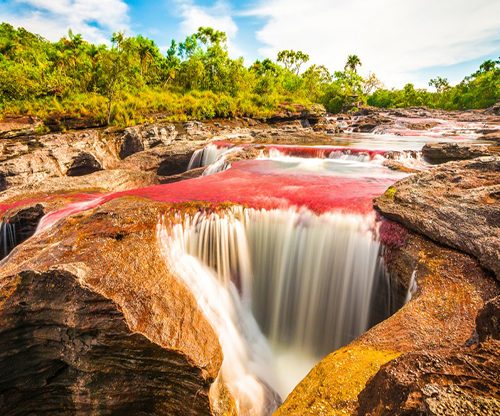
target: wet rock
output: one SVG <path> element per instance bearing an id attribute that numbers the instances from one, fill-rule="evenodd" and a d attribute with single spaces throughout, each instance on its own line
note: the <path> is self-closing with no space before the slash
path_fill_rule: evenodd
<path id="1" fill-rule="evenodd" d="M 477 144 L 463 144 L 446 142 L 444 143 L 427 143 L 422 149 L 422 154 L 425 160 L 431 163 L 436 164 L 452 161 L 472 159 L 483 156 L 490 156 L 492 154 L 487 145 Z"/>
<path id="2" fill-rule="evenodd" d="M 359 396 L 359 415 L 407 415 L 411 414 L 428 415 L 462 415 L 466 414 L 495 415 L 500 405 L 500 383 L 498 379 L 500 364 L 498 358 L 500 354 L 499 327 L 498 319 L 500 307 L 499 296 L 491 300 L 480 310 L 476 319 L 476 332 L 479 336 L 479 344 L 468 344 L 452 349 L 440 349 L 433 351 L 422 351 L 405 354 L 383 366 L 370 380 Z"/>
<path id="3" fill-rule="evenodd" d="M 500 213 L 500 157 L 484 157 L 467 161 L 451 162 L 406 178 L 392 185 L 384 195 L 375 200 L 375 207 L 387 217 L 399 222 L 408 228 L 418 232 L 438 242 L 459 249 L 476 257 L 484 267 L 493 271 L 500 277 L 500 242 L 499 236 Z"/>
<path id="4" fill-rule="evenodd" d="M 49 196 L 62 196 L 61 205 L 66 195 L 71 195 L 71 193 L 90 193 L 109 192 L 125 190 L 158 184 L 158 178 L 154 172 L 145 172 L 137 170 L 111 169 L 98 171 L 87 175 L 74 177 L 75 176 L 63 177 L 49 178 L 39 182 L 31 183 L 13 188 L 9 188 L 0 194 L 0 203 L 9 203 L 13 201 L 24 200 L 32 200 L 43 199 Z"/>
<path id="5" fill-rule="evenodd" d="M 0 405 L 4 415 L 35 414 L 126 414 L 234 414 L 234 403 L 218 373 L 222 362 L 222 354 L 216 334 L 199 309 L 190 291 L 171 274 L 160 255 L 156 239 L 156 226 L 159 216 L 169 208 L 156 203 L 127 198 L 110 202 L 95 211 L 81 213 L 60 223 L 49 230 L 35 235 L 12 253 L 0 269 Z"/>

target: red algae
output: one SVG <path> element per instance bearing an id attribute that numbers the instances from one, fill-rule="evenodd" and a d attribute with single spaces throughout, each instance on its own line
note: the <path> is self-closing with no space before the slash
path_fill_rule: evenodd
<path id="1" fill-rule="evenodd" d="M 302 157 L 328 158 L 331 153 L 338 152 L 355 155 L 366 154 L 372 159 L 378 155 L 382 156 L 389 152 L 386 150 L 379 150 L 356 148 L 336 146 L 304 146 L 282 145 L 268 145 L 267 148 L 277 150 L 284 155 Z"/>
<path id="2" fill-rule="evenodd" d="M 58 194 L 42 196 L 30 198 L 21 199 L 16 201 L 5 203 L 0 203 L 0 217 L 6 213 L 11 210 L 22 207 L 39 203 L 49 202 L 56 199 L 61 198 L 67 199 L 69 203 L 72 202 L 79 201 L 94 200 L 98 194 L 94 193 L 74 193 L 70 194 Z"/>
<path id="3" fill-rule="evenodd" d="M 232 168 L 216 174 L 163 185 L 157 185 L 131 190 L 92 196 L 82 195 L 80 200 L 46 216 L 40 225 L 43 230 L 66 216 L 98 206 L 112 199 L 127 196 L 142 197 L 161 202 L 176 203 L 199 201 L 218 203 L 231 202 L 259 209 L 287 208 L 291 206 L 303 206 L 317 213 L 335 210 L 343 212 L 363 214 L 371 212 L 373 198 L 383 193 L 399 176 L 370 176 L 370 169 L 366 168 L 366 173 L 358 176 L 335 174 L 292 172 L 288 169 L 280 170 L 280 166 L 271 161 L 245 160 L 233 164 Z"/>

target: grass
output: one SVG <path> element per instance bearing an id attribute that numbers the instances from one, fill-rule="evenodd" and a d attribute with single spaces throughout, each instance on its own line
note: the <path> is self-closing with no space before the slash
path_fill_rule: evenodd
<path id="1" fill-rule="evenodd" d="M 263 119 L 271 117 L 282 106 L 293 108 L 293 104 L 301 104 L 307 108 L 312 105 L 307 99 L 275 94 L 263 95 L 248 93 L 233 96 L 226 94 L 217 94 L 210 91 L 191 91 L 187 93 L 179 93 L 168 89 L 148 88 L 137 91 L 122 92 L 114 101 L 111 113 L 112 125 L 124 127 L 157 120 L 176 122 L 191 120 L 205 120 L 217 118 L 249 117 Z M 88 119 L 104 125 L 107 118 L 107 102 L 105 97 L 96 93 L 81 93 L 63 97 L 48 97 L 25 100 L 3 102 L 0 108 L 0 118 L 26 115 L 35 116 L 46 122 L 52 119 L 77 118 Z"/>

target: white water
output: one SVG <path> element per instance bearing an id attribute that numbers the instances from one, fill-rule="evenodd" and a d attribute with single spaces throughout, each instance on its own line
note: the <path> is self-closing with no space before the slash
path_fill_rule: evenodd
<path id="1" fill-rule="evenodd" d="M 169 227 L 160 222 L 157 229 L 157 233 L 161 252 L 170 270 L 188 286 L 195 297 L 200 308 L 217 333 L 224 357 L 221 369 L 222 376 L 236 402 L 238 414 L 259 416 L 272 413 L 279 404 L 263 383 L 269 386 L 276 385 L 272 368 L 272 354 L 251 313 L 241 301 L 235 287 L 230 281 L 222 282 L 216 277 L 214 271 L 186 251 L 186 232 L 185 225 L 181 223 Z M 186 216 L 187 225 L 189 229 L 190 218 Z"/>
<path id="2" fill-rule="evenodd" d="M 224 148 L 220 148 L 213 144 L 209 144 L 201 149 L 196 150 L 193 154 L 188 165 L 188 170 L 201 167 L 207 166 L 215 162 L 221 153 L 228 149 Z"/>
<path id="3" fill-rule="evenodd" d="M 273 382 L 268 376 L 268 383 L 284 397 L 323 355 L 347 343 L 365 331 L 369 327 L 372 291 L 378 275 L 379 257 L 379 243 L 373 238 L 374 216 L 333 213 L 317 215 L 307 209 L 269 210 L 235 208 L 219 214 L 198 213 L 194 217 L 186 216 L 182 218 L 182 223 L 174 226 L 169 250 L 165 250 L 172 266 L 190 287 L 202 285 L 217 285 L 219 289 L 232 291 L 235 286 L 239 295 L 232 301 L 239 305 L 237 309 L 252 312 L 260 328 L 271 343 L 275 356 L 277 380 Z M 186 272 L 183 263 L 193 263 L 195 258 L 206 265 L 211 272 Z M 222 302 L 216 302 L 221 315 L 227 314 L 224 310 L 231 307 L 220 297 Z M 202 296 L 208 289 L 194 289 L 195 296 Z M 171 244 L 176 244 L 176 252 L 172 253 Z M 264 368 L 269 368 L 271 361 L 267 361 Z M 254 332 L 249 338 L 259 338 Z M 218 298 L 211 296 L 206 302 Z"/>
<path id="4" fill-rule="evenodd" d="M 230 168 L 231 164 L 227 160 L 228 155 L 242 149 L 238 146 L 226 147 L 219 147 L 213 144 L 209 144 L 201 149 L 196 150 L 193 154 L 188 165 L 188 170 L 201 167 L 206 167 L 202 175 L 205 176 L 214 174 Z"/>

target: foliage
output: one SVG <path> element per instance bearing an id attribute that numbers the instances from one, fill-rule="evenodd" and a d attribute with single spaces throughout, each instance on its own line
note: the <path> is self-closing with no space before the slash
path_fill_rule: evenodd
<path id="1" fill-rule="evenodd" d="M 374 106 L 383 107 L 398 107 L 425 106 L 431 108 L 440 108 L 448 110 L 454 110 L 477 109 L 490 107 L 500 100 L 500 59 L 495 61 L 489 60 L 485 61 L 475 73 L 467 77 L 456 86 L 451 86 L 446 78 L 439 77 L 430 80 L 429 85 L 435 87 L 436 92 L 430 92 L 424 89 L 415 89 L 412 84 L 406 84 L 402 90 L 377 89 L 368 99 L 367 103 Z"/>
<path id="2" fill-rule="evenodd" d="M 92 118 L 104 124 L 129 125 L 148 120 L 159 113 L 164 118 L 175 120 L 246 116 L 265 118 L 271 116 L 280 106 L 299 103 L 307 107 L 315 103 L 321 103 L 331 112 L 349 111 L 366 104 L 384 107 L 401 107 L 419 105 L 451 109 L 458 108 L 481 108 L 489 106 L 499 100 L 499 61 L 485 61 L 477 72 L 452 88 L 445 79 L 438 77 L 429 82 L 438 91 L 433 93 L 407 85 L 401 90 L 385 90 L 373 73 L 364 78 L 357 72 L 362 63 L 357 55 L 349 55 L 343 71 L 331 72 L 324 66 L 314 64 L 304 69 L 310 57 L 302 51 L 286 50 L 278 52 L 276 61 L 268 59 L 258 60 L 249 66 L 245 66 L 242 58 L 234 59 L 228 55 L 226 34 L 208 27 L 200 27 L 198 31 L 181 41 L 172 41 L 167 51 L 163 54 L 154 41 L 142 36 L 127 37 L 122 33 L 113 34 L 110 45 L 95 45 L 84 40 L 81 35 L 72 33 L 56 42 L 50 42 L 21 28 L 16 29 L 7 23 L 0 25 L 0 116 L 28 114 L 45 118 L 63 116 Z"/>

